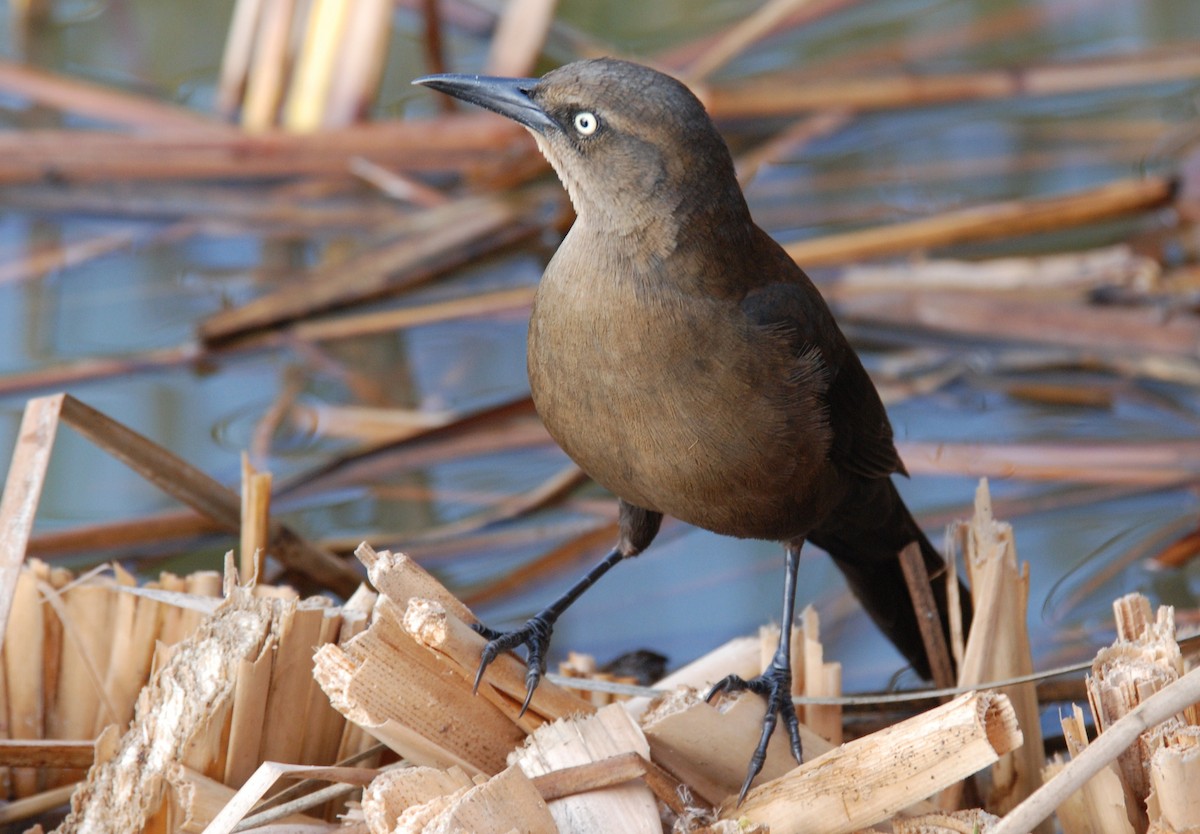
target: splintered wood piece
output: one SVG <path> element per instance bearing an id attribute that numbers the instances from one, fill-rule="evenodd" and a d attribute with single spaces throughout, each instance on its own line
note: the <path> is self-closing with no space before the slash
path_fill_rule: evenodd
<path id="1" fill-rule="evenodd" d="M 592 714 L 548 723 L 537 729 L 521 749 L 513 753 L 512 760 L 528 777 L 535 778 L 562 769 L 592 763 L 630 752 L 649 759 L 650 749 L 643 734 L 619 704 L 611 704 Z M 661 834 L 662 825 L 654 795 L 646 784 L 628 783 L 554 800 L 548 804 L 558 830 L 587 834 L 617 831 L 629 834 Z"/>
<path id="2" fill-rule="evenodd" d="M 796 694 L 812 698 L 841 696 L 841 664 L 836 662 L 825 662 L 820 635 L 819 617 L 815 608 L 809 604 L 801 613 L 802 626 L 798 640 L 798 650 L 792 654 L 799 654 L 804 669 L 802 690 Z M 838 704 L 824 705 L 809 704 L 804 706 L 801 719 L 808 728 L 835 746 L 842 742 L 843 732 L 842 709 Z"/>
<path id="3" fill-rule="evenodd" d="M 1021 744 L 1022 736 L 1011 704 L 1006 696 L 991 692 L 967 693 L 946 704 L 871 735 L 842 745 L 774 780 L 752 789 L 740 807 L 724 806 L 720 817 L 767 824 L 773 834 L 845 834 L 887 819 L 900 810 L 980 770 Z"/>
<path id="4" fill-rule="evenodd" d="M 63 641 L 56 697 L 47 714 L 46 730 L 49 738 L 92 738 L 97 725 L 104 726 L 116 720 L 115 710 L 103 686 L 110 660 L 112 611 L 116 596 L 108 583 L 87 581 L 67 587 L 61 594 L 51 591 L 45 597 L 58 616 L 63 628 Z M 80 773 L 66 775 L 67 780 L 74 781 L 84 775 Z"/>
<path id="5" fill-rule="evenodd" d="M 313 678 L 313 652 L 320 644 L 320 633 L 328 602 L 320 597 L 298 603 L 283 605 L 276 630 L 277 642 L 265 715 L 270 716 L 292 715 L 293 721 L 268 721 L 265 726 L 258 760 L 299 763 L 305 734 L 296 730 L 297 726 L 308 728 L 306 710 L 309 704 L 309 687 L 315 685 Z"/>
<path id="6" fill-rule="evenodd" d="M 344 729 L 345 721 L 342 715 L 334 709 L 311 673 L 312 665 L 310 658 L 309 668 L 310 672 L 306 685 L 308 696 L 305 714 L 305 731 L 299 759 L 300 763 L 316 765 L 337 761 L 337 751 Z M 318 637 L 317 646 L 336 643 L 341 630 L 341 617 L 336 608 L 326 608 Z"/>
<path id="7" fill-rule="evenodd" d="M 367 786 L 377 774 L 375 770 L 351 767 L 326 767 L 264 762 L 237 792 L 221 809 L 204 830 L 204 834 L 230 834 L 263 797 L 283 777 L 315 779 L 363 787 Z M 337 829 L 348 833 L 347 829 Z"/>
<path id="8" fill-rule="evenodd" d="M 513 721 L 531 730 L 543 722 L 579 713 L 590 713 L 596 711 L 592 703 L 545 679 L 537 686 L 524 717 L 518 717 L 526 692 L 526 663 L 507 651 L 490 664 L 480 685 L 480 693 L 493 703 Z M 456 685 L 471 689 L 486 640 L 463 621 L 451 615 L 439 604 L 429 600 L 411 599 L 404 616 L 404 628 L 415 641 L 432 650 L 459 674 L 460 680 Z M 494 695 L 484 690 L 485 685 L 496 691 Z"/>
<path id="9" fill-rule="evenodd" d="M 557 834 L 560 830 L 552 813 L 529 778 L 515 764 L 495 776 L 456 795 L 433 817 L 419 826 L 405 825 L 403 816 L 396 830 L 397 834 L 453 834 L 459 832 L 477 832 L 481 834 L 506 834 L 511 831 L 526 834 Z M 628 829 L 618 827 L 610 830 L 624 831 Z M 582 832 L 586 829 L 565 829 Z"/>
<path id="10" fill-rule="evenodd" d="M 168 768 L 165 778 L 171 789 L 169 794 L 168 829 L 179 834 L 197 834 L 203 831 L 211 821 L 229 801 L 235 793 L 233 789 L 177 763 Z"/>
<path id="11" fill-rule="evenodd" d="M 1033 665 L 1027 626 L 1027 610 L 1029 577 L 1027 564 L 1018 565 L 1011 524 L 994 519 L 987 480 L 982 479 L 976 491 L 974 516 L 969 523 L 961 523 L 960 534 L 974 602 L 974 615 L 959 673 L 959 686 L 977 686 L 1032 673 Z M 992 782 L 987 798 L 987 808 L 1000 814 L 1015 806 L 1039 787 L 1045 758 L 1035 684 L 1031 682 L 999 690 L 1011 700 L 1025 743 L 1010 755 L 1002 757 L 992 770 Z"/>
<path id="12" fill-rule="evenodd" d="M 1180 650 L 1175 640 L 1173 610 L 1167 606 L 1160 607 L 1156 617 L 1151 620 L 1149 603 L 1138 595 L 1129 595 L 1114 602 L 1114 611 L 1119 631 L 1117 643 L 1098 651 L 1092 665 L 1092 674 L 1085 679 L 1090 704 L 1097 727 L 1103 735 L 1116 722 L 1152 695 L 1179 680 L 1183 666 Z M 1117 759 L 1117 767 L 1135 827 L 1142 831 L 1148 823 L 1144 805 L 1151 788 L 1147 765 L 1151 752 L 1149 735 L 1143 735 L 1140 741 L 1122 752 Z M 1194 707 L 1188 707 L 1188 715 L 1195 716 Z"/>
<path id="13" fill-rule="evenodd" d="M 1119 754 L 1133 744 L 1144 731 L 1168 719 L 1200 701 L 1200 668 L 1196 668 L 1144 701 L 1101 733 L 1096 740 L 1064 767 L 1055 777 L 1002 819 L 992 834 L 1023 834 L 1047 817 L 1064 801 L 1094 775 L 1117 758 Z"/>
<path id="14" fill-rule="evenodd" d="M 1117 599 L 1113 604 L 1118 642 L 1133 643 L 1146 659 L 1180 675 L 1185 671 L 1182 656 L 1176 637 L 1174 610 L 1172 606 L 1161 606 L 1152 614 L 1149 600 L 1136 592 Z"/>
<path id="15" fill-rule="evenodd" d="M 1200 830 L 1200 773 L 1200 726 L 1185 725 L 1176 729 L 1169 741 L 1154 752 L 1149 763 L 1151 790 L 1148 804 L 1151 819 L 1167 831 L 1180 832 Z"/>
<path id="16" fill-rule="evenodd" d="M 542 798 L 549 801 L 585 792 L 614 786 L 646 775 L 651 764 L 634 751 L 588 764 L 584 764 L 553 771 L 532 780 Z"/>
<path id="17" fill-rule="evenodd" d="M 471 611 L 433 576 L 407 555 L 386 550 L 377 552 L 364 541 L 355 551 L 356 556 L 366 568 L 369 580 L 375 589 L 388 597 L 398 610 L 406 610 L 410 599 L 417 598 L 433 600 L 440 604 L 452 615 L 469 624 L 478 622 Z"/>
<path id="18" fill-rule="evenodd" d="M 158 671 L 142 692 L 131 726 L 109 758 L 93 767 L 73 798 L 71 813 L 58 830 L 64 834 L 79 831 L 141 831 L 146 822 L 160 810 L 167 768 L 174 762 L 186 760 L 188 751 L 196 746 L 214 714 L 219 713 L 232 697 L 235 673 L 241 660 L 258 655 L 269 635 L 273 618 L 272 603 L 254 599 L 246 589 L 237 588 L 201 628 L 177 647 L 171 659 Z"/>
<path id="19" fill-rule="evenodd" d="M 381 596 L 371 626 L 342 646 L 325 645 L 316 653 L 314 675 L 337 711 L 403 756 L 418 764 L 444 767 L 456 764 L 470 774 L 494 774 L 505 768 L 507 754 L 526 734 L 485 697 L 475 697 L 461 670 L 413 640 L 403 628 L 400 616 L 386 596 Z"/>
<path id="20" fill-rule="evenodd" d="M 213 820 L 230 802 L 235 795 L 234 789 L 182 765 L 176 764 L 167 771 L 166 779 L 171 788 L 168 816 L 168 830 L 174 834 L 200 834 L 206 830 Z M 324 826 L 321 820 L 299 813 L 280 815 L 279 822 L 296 826 L 297 830 L 306 831 L 314 830 L 303 826 Z"/>
<path id="21" fill-rule="evenodd" d="M 38 591 L 38 577 L 32 569 L 21 570 L 17 580 L 5 641 L 6 647 L 21 647 L 20 651 L 7 650 L 3 652 L 3 668 L 8 704 L 5 719 L 9 738 L 16 740 L 31 740 L 43 738 L 45 734 L 44 651 L 45 638 L 44 605 Z M 30 796 L 38 791 L 39 777 L 36 770 L 19 767 L 12 772 L 13 790 L 16 797 Z M 2 766 L 19 765 L 19 762 L 0 760 Z"/>
<path id="22" fill-rule="evenodd" d="M 361 804 L 364 817 L 371 833 L 391 834 L 403 812 L 413 806 L 423 804 L 435 798 L 471 788 L 475 783 L 464 771 L 456 767 L 445 769 L 423 766 L 389 769 L 378 776 L 364 789 Z"/>
<path id="23" fill-rule="evenodd" d="M 252 775 L 260 760 L 258 755 L 262 744 L 263 728 L 267 725 L 266 707 L 269 693 L 273 658 L 277 643 L 274 638 L 264 642 L 258 656 L 239 659 L 236 682 L 233 693 L 231 717 L 224 772 L 222 781 L 228 785 L 241 785 Z"/>
<path id="24" fill-rule="evenodd" d="M 893 834 L 987 834 L 999 819 L 995 816 L 979 809 L 971 809 L 960 811 L 924 814 L 912 817 L 898 816 L 892 823 Z"/>
<path id="25" fill-rule="evenodd" d="M 1065 834 L 1135 834 L 1125 806 L 1125 792 L 1114 766 L 1102 768 L 1059 806 L 1057 817 Z M 1088 745 L 1087 734 L 1083 711 L 1074 704 L 1071 715 L 1062 716 L 1061 721 L 1069 753 L 1074 760 Z M 1060 759 L 1044 770 L 1045 782 L 1057 776 L 1065 766 Z"/>
<path id="26" fill-rule="evenodd" d="M 732 698 L 723 698 L 718 706 L 705 702 L 695 690 L 682 686 L 642 716 L 642 726 L 656 762 L 714 807 L 738 791 L 745 777 L 748 762 L 761 734 L 765 702 L 757 695 L 743 692 Z M 768 745 L 767 756 L 758 782 L 779 778 L 797 766 L 791 753 L 785 727 L 778 726 Z M 802 723 L 800 729 L 805 757 L 810 760 L 829 751 L 834 746 Z"/>
<path id="27" fill-rule="evenodd" d="M 110 628 L 111 640 L 111 655 L 104 689 L 109 695 L 115 714 L 113 721 L 122 731 L 132 718 L 137 694 L 149 677 L 155 642 L 163 619 L 163 603 L 131 593 L 120 593 L 115 603 L 115 620 Z M 136 578 L 115 562 L 112 567 L 116 586 L 121 589 L 132 589 L 138 587 Z M 96 725 L 94 735 L 102 729 L 102 715 Z"/>

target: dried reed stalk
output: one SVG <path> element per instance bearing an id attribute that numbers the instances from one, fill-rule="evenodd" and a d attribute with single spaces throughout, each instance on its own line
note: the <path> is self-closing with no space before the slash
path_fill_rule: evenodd
<path id="1" fill-rule="evenodd" d="M 74 429 L 127 465 L 164 491 L 217 521 L 233 532 L 240 524 L 240 500 L 238 496 L 202 472 L 146 438 L 68 395 L 58 395 L 44 400 L 57 403 L 63 419 Z M 336 592 L 348 595 L 360 583 L 356 571 L 344 562 L 306 542 L 284 525 L 274 521 L 271 525 L 271 554 L 292 568 L 308 574 Z"/>
<path id="2" fill-rule="evenodd" d="M 721 817 L 769 825 L 772 834 L 796 834 L 821 831 L 825 834 L 845 834 L 871 825 L 997 761 L 998 757 L 1020 746 L 1022 739 L 1010 701 L 1000 693 L 971 693 L 874 734 L 842 745 L 777 779 L 752 789 L 740 807 L 723 807 Z"/>
<path id="3" fill-rule="evenodd" d="M 17 435 L 17 443 L 9 466 L 3 494 L 0 498 L 0 538 L 0 643 L 5 638 L 9 617 L 37 507 L 44 485 L 48 463 L 65 399 L 61 396 L 37 399 L 27 403 Z"/>
<path id="4" fill-rule="evenodd" d="M 71 130 L 31 130 L 0 134 L 0 183 L 27 183 L 55 179 L 76 183 L 119 180 L 259 179 L 265 177 L 312 175 L 351 177 L 349 159 L 359 156 L 412 171 L 453 170 L 472 176 L 494 175 L 523 158 L 533 158 L 537 152 L 522 127 L 490 114 L 465 114 L 460 116 L 414 121 L 380 121 L 367 125 L 300 135 L 273 131 L 256 134 L 209 132 L 172 128 L 137 134 Z"/>
<path id="5" fill-rule="evenodd" d="M 365 119 L 380 82 L 386 62 L 393 9 L 393 4 L 387 0 L 353 0 L 345 25 L 344 42 L 334 69 L 322 122 L 323 129 L 340 127 Z"/>
<path id="6" fill-rule="evenodd" d="M 828 299 L 836 301 L 857 295 L 881 292 L 914 292 L 969 290 L 991 294 L 1011 291 L 1075 293 L 1108 286 L 1148 289 L 1159 284 L 1163 267 L 1154 259 L 1136 252 L 1129 244 L 1122 243 L 1083 251 L 1051 254 L 1029 257 L 1001 257 L 978 261 L 940 259 L 901 264 L 877 264 L 851 265 L 841 271 L 835 282 L 822 290 Z"/>
<path id="7" fill-rule="evenodd" d="M 276 124 L 285 89 L 287 67 L 291 57 L 291 37 L 297 0 L 264 0 L 258 22 L 258 30 L 247 80 L 241 116 L 242 127 L 253 133 L 261 133 Z"/>
<path id="8" fill-rule="evenodd" d="M 269 541 L 271 485 L 272 477 L 269 472 L 259 472 L 254 469 L 247 454 L 243 453 L 242 460 L 241 522 L 239 538 L 239 574 L 246 577 L 258 577 L 263 575 L 265 551 Z"/>
<path id="9" fill-rule="evenodd" d="M 201 338 L 212 344 L 254 331 L 275 326 L 321 311 L 409 288 L 538 229 L 535 219 L 536 199 L 516 200 L 500 197 L 485 197 L 465 200 L 428 210 L 423 223 L 423 234 L 392 241 L 346 260 L 313 269 L 302 282 L 294 282 L 279 290 L 232 309 L 215 314 L 202 321 L 198 328 Z"/>
<path id="10" fill-rule="evenodd" d="M 808 11 L 805 22 L 822 13 L 848 5 L 847 0 L 767 0 L 763 5 L 725 32 L 700 55 L 688 64 L 682 75 L 691 83 L 699 82 L 728 63 L 756 42 L 769 35 L 778 34 L 783 23 L 800 12 Z M 820 10 L 815 14 L 810 10 L 815 7 Z"/>
<path id="11" fill-rule="evenodd" d="M 1200 58 L 1193 47 L 1181 46 L 1170 51 L 1158 50 L 1132 55 L 1112 56 L 1068 64 L 987 70 L 954 74 L 895 74 L 823 79 L 823 83 L 786 83 L 779 75 L 705 89 L 702 96 L 714 118 L 726 119 L 774 116 L 806 110 L 839 109 L 869 110 L 916 107 L 956 102 L 1004 99 L 1022 96 L 1048 96 L 1191 79 L 1200 74 Z"/>
<path id="12" fill-rule="evenodd" d="M 554 17 L 557 0 L 514 0 L 505 5 L 501 12 L 485 64 L 484 74 L 502 76 L 529 76 L 533 71 Z"/>
<path id="13" fill-rule="evenodd" d="M 230 25 L 227 33 L 224 52 L 217 82 L 215 109 L 228 120 L 233 118 L 244 95 L 254 53 L 255 39 L 264 0 L 236 0 Z"/>
<path id="14" fill-rule="evenodd" d="M 948 212 L 930 217 L 873 228 L 825 236 L 789 244 L 784 247 L 796 261 L 806 267 L 877 257 L 913 250 L 973 241 L 992 240 L 1083 225 L 1114 217 L 1152 210 L 1168 205 L 1177 185 L 1172 181 L 1158 176 L 1144 179 L 1116 181 L 1098 187 L 1061 196 L 1009 201 Z"/>
<path id="15" fill-rule="evenodd" d="M 360 45 L 345 40 L 349 17 L 355 4 L 344 0 L 314 0 L 307 8 L 306 18 L 303 22 L 304 35 L 293 66 L 280 121 L 285 129 L 294 132 L 311 132 L 325 126 L 325 114 L 340 53 L 361 49 Z"/>
<path id="16" fill-rule="evenodd" d="M 107 87 L 52 73 L 28 65 L 0 60 L 0 89 L 13 96 L 29 99 L 43 105 L 112 124 L 138 129 L 180 129 L 201 135 L 227 133 L 227 127 L 191 110 L 164 102 L 119 91 Z"/>
<path id="17" fill-rule="evenodd" d="M 147 236 L 144 228 L 132 227 L 112 232 L 104 233 L 68 243 L 36 244 L 16 258 L 0 265 L 0 284 L 19 283 L 42 278 L 47 273 L 78 266 L 92 260 L 127 248 Z"/>
<path id="18" fill-rule="evenodd" d="M 1065 300 L 1036 295 L 1025 297 L 955 291 L 916 293 L 881 293 L 875 296 L 844 300 L 838 307 L 843 316 L 865 321 L 894 324 L 980 339 L 1086 350 L 1104 357 L 1135 354 L 1157 354 L 1166 359 L 1189 357 L 1200 334 L 1200 323 L 1191 317 L 1164 317 L 1160 310 L 1147 307 L 1099 307 L 1082 300 Z"/>
<path id="19" fill-rule="evenodd" d="M 899 442 L 897 446 L 908 470 L 914 473 L 953 473 L 978 477 L 1006 477 L 1036 480 L 1066 480 L 1100 484 L 1120 484 L 1158 487 L 1192 481 L 1200 469 L 1200 444 L 1191 440 L 1167 441 L 1062 444 L 1026 443 L 1001 444 Z"/>

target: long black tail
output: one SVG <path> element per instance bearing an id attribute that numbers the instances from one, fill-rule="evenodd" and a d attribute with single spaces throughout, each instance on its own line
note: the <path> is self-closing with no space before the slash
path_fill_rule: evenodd
<path id="1" fill-rule="evenodd" d="M 890 479 L 858 479 L 846 498 L 822 527 L 810 533 L 808 540 L 829 553 L 845 577 L 850 588 L 875 623 L 907 659 L 917 673 L 927 680 L 931 677 L 930 666 L 898 556 L 901 549 L 914 541 L 919 543 L 940 617 L 949 642 L 949 626 L 945 562 L 916 524 Z M 964 630 L 969 626 L 972 616 L 972 605 L 968 590 L 960 583 L 960 597 Z"/>

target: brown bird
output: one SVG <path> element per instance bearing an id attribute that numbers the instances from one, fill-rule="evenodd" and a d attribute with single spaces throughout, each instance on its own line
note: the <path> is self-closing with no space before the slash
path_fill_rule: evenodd
<path id="1" fill-rule="evenodd" d="M 729 675 L 707 695 L 748 689 L 766 698 L 767 712 L 739 801 L 760 769 L 778 716 L 782 717 L 798 762 L 802 751 L 791 693 L 790 640 L 799 557 L 805 540 L 828 551 L 871 617 L 924 678 L 930 666 L 898 559 L 901 548 L 919 542 L 944 626 L 948 621 L 945 563 L 915 523 L 889 477 L 905 471 L 894 447 L 892 430 L 877 391 L 811 280 L 751 218 L 727 147 L 696 97 L 677 79 L 633 63 L 601 58 L 569 64 L 536 80 L 433 74 L 415 82 L 494 111 L 527 127 L 568 191 L 577 217 L 538 285 L 528 336 L 528 370 L 534 404 L 551 435 L 588 475 L 619 497 L 620 536 L 615 549 L 565 594 L 513 632 L 490 632 L 475 684 L 499 652 L 527 646 L 527 704 L 542 674 L 553 625 L 566 608 L 613 566 L 650 545 L 665 514 L 723 535 L 781 541 L 786 553 L 780 645 L 766 671 L 749 681 Z M 971 619 L 964 589 L 964 623 Z"/>

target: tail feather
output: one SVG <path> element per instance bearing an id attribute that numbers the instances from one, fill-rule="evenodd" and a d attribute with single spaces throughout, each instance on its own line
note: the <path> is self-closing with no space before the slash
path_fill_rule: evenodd
<path id="1" fill-rule="evenodd" d="M 918 542 L 931 582 L 934 598 L 946 637 L 949 642 L 949 617 L 946 563 L 916 524 L 890 479 L 862 479 L 857 481 L 839 507 L 823 525 L 808 536 L 808 540 L 829 553 L 845 577 L 850 588 L 874 622 L 904 656 L 923 679 L 931 678 L 930 665 L 899 559 L 899 552 L 911 542 Z M 960 580 L 960 601 L 964 631 L 969 626 L 973 612 L 969 593 Z"/>

